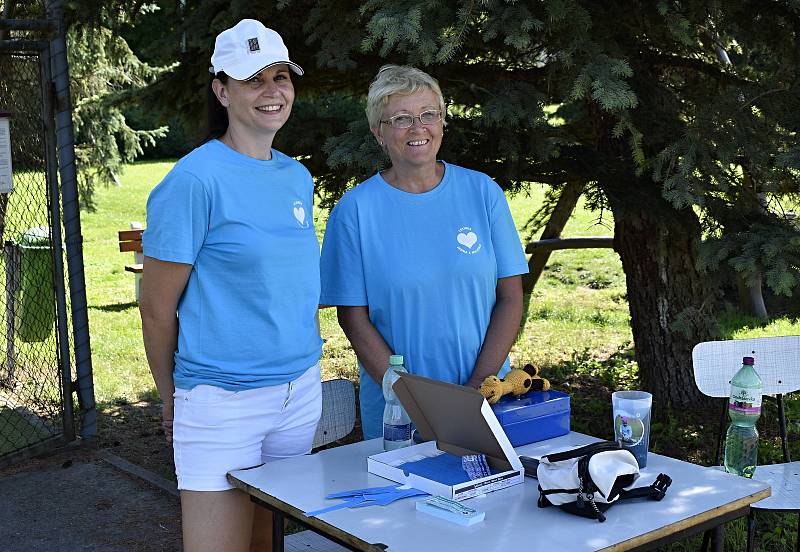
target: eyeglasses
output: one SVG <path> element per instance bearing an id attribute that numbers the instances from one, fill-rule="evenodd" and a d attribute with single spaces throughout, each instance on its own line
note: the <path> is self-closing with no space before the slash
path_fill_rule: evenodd
<path id="1" fill-rule="evenodd" d="M 443 113 L 439 110 L 425 110 L 417 116 L 405 113 L 396 115 L 391 117 L 387 120 L 381 120 L 380 123 L 387 124 L 396 129 L 405 129 L 413 126 L 414 119 L 418 119 L 422 125 L 431 125 L 437 123 L 443 119 Z"/>

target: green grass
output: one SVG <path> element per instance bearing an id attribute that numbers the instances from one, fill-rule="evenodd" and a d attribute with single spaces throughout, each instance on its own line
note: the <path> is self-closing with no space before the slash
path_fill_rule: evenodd
<path id="1" fill-rule="evenodd" d="M 512 363 L 523 364 L 530 362 L 543 367 L 544 374 L 570 359 L 576 351 L 591 350 L 598 358 L 606 358 L 632 340 L 626 296 L 625 280 L 619 257 L 611 249 L 558 250 L 551 254 L 549 261 L 530 298 L 521 334 L 512 351 Z M 609 214 L 605 214 L 602 222 L 598 221 L 597 214 L 584 210 L 582 199 L 562 233 L 562 237 L 587 236 L 613 236 L 613 221 Z M 520 193 L 509 200 L 511 211 L 518 229 L 522 228 L 530 216 L 543 202 L 545 190 L 541 185 L 532 185 L 527 193 Z M 527 236 L 520 234 L 524 244 Z"/>
<path id="2" fill-rule="evenodd" d="M 35 444 L 53 435 L 42 422 L 38 422 L 33 414 L 24 415 L 14 409 L 4 407 L 0 407 L 0 456 L 19 450 L 29 445 Z"/>
<path id="3" fill-rule="evenodd" d="M 97 212 L 82 214 L 81 221 L 84 240 L 84 261 L 96 400 L 102 403 L 121 399 L 132 402 L 155 395 L 155 388 L 147 365 L 141 337 L 141 324 L 135 298 L 133 274 L 124 271 L 125 264 L 133 263 L 133 253 L 119 253 L 117 231 L 128 228 L 130 221 L 146 221 L 146 201 L 149 191 L 171 169 L 172 163 L 140 163 L 126 168 L 120 187 L 101 188 L 96 193 Z"/>
<path id="4" fill-rule="evenodd" d="M 611 249 L 555 251 L 531 297 L 519 337 L 511 352 L 513 365 L 531 362 L 542 367 L 542 374 L 573 396 L 572 429 L 607 437 L 611 430 L 609 391 L 638 386 L 637 367 L 633 357 L 625 279 L 619 258 Z M 96 194 L 97 212 L 82 214 L 85 268 L 96 398 L 109 417 L 114 415 L 115 405 L 153 399 L 156 393 L 146 362 L 141 337 L 141 325 L 134 299 L 134 277 L 122 268 L 132 261 L 132 255 L 118 252 L 117 231 L 128 227 L 129 221 L 145 221 L 145 201 L 150 190 L 167 172 L 173 163 L 157 162 L 130 165 L 121 177 L 122 186 L 99 189 Z M 652 447 L 660 451 L 678 451 L 691 461 L 709 463 L 701 449 L 707 448 L 709 429 L 674 418 L 653 426 Z M 321 329 L 325 344 L 321 364 L 325 378 L 342 376 L 357 380 L 355 356 L 336 321 L 335 309 L 325 309 L 320 313 Z M 765 325 L 755 320 L 727 313 L 719 320 L 725 338 L 737 338 L 795 334 L 800 332 L 797 320 L 782 318 Z M 759 550 L 782 550 L 793 546 L 796 523 L 795 516 L 759 515 Z M 580 203 L 562 236 L 612 236 L 613 221 L 607 212 L 599 225 L 596 214 L 586 211 Z M 510 199 L 511 212 L 519 229 L 544 198 L 544 188 L 533 185 L 528 192 Z M 728 547 L 741 550 L 746 532 L 742 523 L 728 524 Z M 778 445 L 765 436 L 761 458 L 775 459 Z M 699 547 L 698 538 L 673 545 L 670 550 L 693 550 Z M 790 399 L 787 408 L 791 419 L 800 419 L 800 405 Z M 322 239 L 327 213 L 316 212 L 317 232 Z M 790 431 L 797 435 L 800 424 L 790 421 Z"/>
<path id="5" fill-rule="evenodd" d="M 132 261 L 132 255 L 118 252 L 117 230 L 126 229 L 131 221 L 146 221 L 146 197 L 152 188 L 171 168 L 171 162 L 152 162 L 130 165 L 121 177 L 122 186 L 102 188 L 96 192 L 97 212 L 82 214 L 85 266 L 96 395 L 100 403 L 121 400 L 134 401 L 154 396 L 155 391 L 147 366 L 141 340 L 141 326 L 134 298 L 133 275 L 124 271 L 124 265 Z M 520 338 L 512 351 L 514 365 L 532 362 L 545 367 L 559 364 L 571 358 L 578 343 L 605 358 L 631 340 L 625 296 L 625 283 L 618 257 L 610 249 L 555 252 L 533 295 Z M 324 376 L 357 377 L 355 355 L 336 322 L 335 309 L 323 309 L 320 314 L 321 329 L 325 342 L 322 365 Z M 518 194 L 510 203 L 517 227 L 522 228 L 530 215 L 542 202 L 544 189 L 533 186 L 529 194 Z M 565 235 L 610 235 L 609 227 L 596 224 L 596 215 L 579 208 L 565 230 Z M 317 231 L 321 241 L 328 213 L 316 212 Z"/>
<path id="6" fill-rule="evenodd" d="M 619 258 L 611 249 L 554 251 L 532 295 L 520 335 L 511 352 L 514 366 L 530 362 L 543 366 L 543 373 L 560 377 L 570 371 L 574 374 L 608 372 L 603 378 L 609 382 L 635 384 L 636 366 L 630 359 L 632 342 L 624 276 Z M 97 212 L 82 214 L 85 266 L 96 395 L 100 402 L 120 400 L 132 401 L 154 397 L 155 390 L 147 366 L 141 339 L 141 324 L 135 302 L 133 275 L 124 271 L 124 265 L 132 261 L 132 254 L 118 252 L 117 230 L 126 229 L 131 221 L 146 222 L 146 196 L 172 166 L 172 162 L 147 162 L 128 166 L 121 178 L 122 186 L 101 188 L 96 192 Z M 323 309 L 320 314 L 321 329 L 325 343 L 322 362 L 324 376 L 356 377 L 354 353 L 336 322 L 335 309 Z M 777 319 L 766 325 L 745 317 L 726 314 L 720 321 L 725 337 L 732 338 L 795 334 L 800 333 L 798 322 L 787 318 Z M 563 232 L 564 236 L 612 236 L 613 221 L 607 212 L 601 225 L 595 213 L 585 210 L 581 202 Z M 518 228 L 522 228 L 530 215 L 542 202 L 545 188 L 533 184 L 527 193 L 521 193 L 510 199 L 511 211 Z M 322 239 L 327 213 L 316 211 L 317 234 Z M 626 376 L 620 380 L 616 375 L 620 361 L 624 363 Z"/>

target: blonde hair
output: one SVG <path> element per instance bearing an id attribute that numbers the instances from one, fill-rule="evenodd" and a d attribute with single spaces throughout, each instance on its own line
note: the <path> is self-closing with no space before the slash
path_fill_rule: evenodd
<path id="1" fill-rule="evenodd" d="M 389 65 L 381 67 L 369 88 L 366 110 L 368 121 L 370 128 L 378 128 L 383 114 L 383 109 L 393 94 L 410 95 L 422 90 L 430 90 L 436 95 L 443 118 L 445 114 L 445 106 L 443 97 L 437 80 L 421 70 L 410 66 Z"/>

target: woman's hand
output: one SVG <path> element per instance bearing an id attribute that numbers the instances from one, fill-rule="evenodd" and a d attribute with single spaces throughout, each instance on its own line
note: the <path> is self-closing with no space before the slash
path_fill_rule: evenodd
<path id="1" fill-rule="evenodd" d="M 380 388 L 382 384 L 383 377 L 388 367 L 389 357 L 392 352 L 381 335 L 369 319 L 369 310 L 367 306 L 337 306 L 337 313 L 338 322 L 351 344 L 359 361 L 367 372 Z"/>
<path id="2" fill-rule="evenodd" d="M 518 333 L 523 309 L 523 294 L 521 276 L 512 276 L 498 279 L 496 290 L 496 302 L 493 309 L 486 335 L 472 374 L 467 385 L 479 388 L 484 379 L 488 376 L 497 374 L 502 367 L 509 353 Z"/>
<path id="3" fill-rule="evenodd" d="M 161 426 L 164 432 L 165 438 L 168 444 L 172 444 L 173 436 L 174 405 L 174 401 L 170 399 L 163 403 L 162 408 L 162 417 Z"/>

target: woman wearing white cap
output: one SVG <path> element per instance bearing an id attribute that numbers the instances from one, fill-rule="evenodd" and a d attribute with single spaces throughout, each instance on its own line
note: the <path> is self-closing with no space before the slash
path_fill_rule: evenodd
<path id="1" fill-rule="evenodd" d="M 261 508 L 255 509 L 246 494 L 232 488 L 225 477 L 228 471 L 309 452 L 321 410 L 319 359 L 322 344 L 316 320 L 319 291 L 319 246 L 312 219 L 312 178 L 299 162 L 271 148 L 273 139 L 289 117 L 295 95 L 290 71 L 302 76 L 303 70 L 291 61 L 280 35 L 254 20 L 245 20 L 217 36 L 212 62 L 212 100 L 209 106 L 210 140 L 181 159 L 148 198 L 148 227 L 143 237 L 145 259 L 140 306 L 147 358 L 163 404 L 163 425 L 167 439 L 172 442 L 183 516 L 183 542 L 185 551 L 266 549 L 271 547 L 271 513 Z"/>

